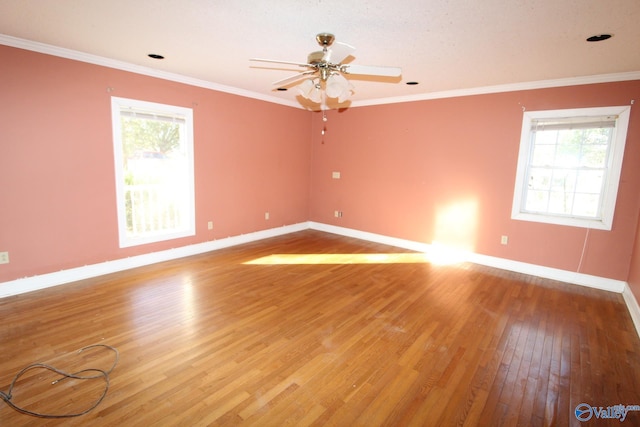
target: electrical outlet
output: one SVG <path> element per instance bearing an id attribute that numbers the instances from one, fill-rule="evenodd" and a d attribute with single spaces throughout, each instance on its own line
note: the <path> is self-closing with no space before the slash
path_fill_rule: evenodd
<path id="1" fill-rule="evenodd" d="M 269 212 L 265 212 L 265 220 L 269 220 L 270 218 L 270 214 Z"/>
<path id="2" fill-rule="evenodd" d="M 338 210 L 334 211 L 334 216 L 337 218 L 339 218 L 343 216 L 343 212 L 341 211 L 336 211 Z"/>
<path id="3" fill-rule="evenodd" d="M 207 225 L 208 229 L 208 230 L 212 230 L 213 228 L 213 221 L 208 221 Z"/>
<path id="4" fill-rule="evenodd" d="M 504 235 L 502 235 L 501 238 L 501 244 L 503 245 L 507 245 L 508 243 L 508 236 Z"/>
<path id="5" fill-rule="evenodd" d="M 341 173 L 339 171 L 336 171 L 332 172 L 332 178 L 335 179 L 340 179 L 341 177 Z"/>
<path id="6" fill-rule="evenodd" d="M 0 264 L 8 264 L 9 262 L 9 253 L 7 252 L 0 252 Z"/>

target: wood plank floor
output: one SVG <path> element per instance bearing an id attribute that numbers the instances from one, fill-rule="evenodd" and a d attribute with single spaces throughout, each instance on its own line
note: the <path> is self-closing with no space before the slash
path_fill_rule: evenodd
<path id="1" fill-rule="evenodd" d="M 26 294 L 0 299 L 0 389 L 6 392 L 16 372 L 32 362 L 44 362 L 69 371 L 96 366 L 106 370 L 113 359 L 109 351 L 74 352 L 88 344 L 108 344 L 119 349 L 120 361 L 110 376 L 110 389 L 98 407 L 82 417 L 61 420 L 36 418 L 18 413 L 0 401 L 0 425 L 183 426 L 216 425 L 303 426 L 455 426 L 640 425 L 640 412 L 629 412 L 623 424 L 616 419 L 579 422 L 573 413 L 580 402 L 601 408 L 619 404 L 640 404 L 640 343 L 621 295 L 468 264 L 446 266 L 429 263 L 408 251 L 311 230 Z M 52 388 L 50 375 L 36 371 L 17 383 L 12 400 L 40 413 L 69 413 L 88 406 L 100 393 L 102 381 L 64 381 Z"/>

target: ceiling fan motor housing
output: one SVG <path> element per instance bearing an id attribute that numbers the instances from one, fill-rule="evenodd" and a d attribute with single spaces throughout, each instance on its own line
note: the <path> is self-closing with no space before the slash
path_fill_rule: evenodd
<path id="1" fill-rule="evenodd" d="M 308 55 L 307 61 L 309 64 L 316 65 L 322 63 L 324 58 L 325 52 L 321 51 L 315 51 L 317 52 L 313 52 Z"/>

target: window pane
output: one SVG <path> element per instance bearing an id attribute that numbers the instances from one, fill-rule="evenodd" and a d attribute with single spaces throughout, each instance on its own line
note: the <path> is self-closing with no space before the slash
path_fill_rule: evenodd
<path id="1" fill-rule="evenodd" d="M 572 207 L 572 195 L 565 192 L 551 191 L 549 197 L 549 205 L 548 212 L 554 214 L 567 215 L 571 213 Z"/>
<path id="2" fill-rule="evenodd" d="M 540 145 L 555 145 L 557 142 L 558 134 L 557 130 L 539 130 L 534 132 L 534 138 L 535 144 Z"/>
<path id="3" fill-rule="evenodd" d="M 598 194 L 592 194 L 576 193 L 574 200 L 573 214 L 577 216 L 590 217 L 594 217 L 599 215 L 599 206 L 600 198 Z"/>
<path id="4" fill-rule="evenodd" d="M 555 166 L 565 168 L 578 166 L 580 161 L 580 150 L 581 146 L 580 131 L 564 130 L 565 131 L 560 131 Z"/>
<path id="5" fill-rule="evenodd" d="M 547 212 L 549 199 L 549 193 L 546 191 L 528 191 L 527 194 L 526 201 L 525 210 L 531 212 Z"/>
<path id="6" fill-rule="evenodd" d="M 572 170 L 561 169 L 557 169 L 553 171 L 553 177 L 551 183 L 551 188 L 553 191 L 564 192 L 568 192 L 572 193 L 574 191 L 576 182 L 576 171 Z"/>
<path id="7" fill-rule="evenodd" d="M 556 146 L 547 144 L 545 145 L 535 143 L 531 164 L 534 166 L 545 166 L 549 167 L 554 165 L 555 159 Z"/>
<path id="8" fill-rule="evenodd" d="M 578 176 L 576 188 L 576 192 L 584 193 L 599 194 L 602 188 L 604 171 L 598 170 L 594 171 L 588 170 L 583 170 L 578 173 Z"/>
<path id="9" fill-rule="evenodd" d="M 552 176 L 553 171 L 550 169 L 532 168 L 530 173 L 529 186 L 530 189 L 539 190 L 547 190 L 550 188 Z"/>
<path id="10" fill-rule="evenodd" d="M 583 146 L 582 156 L 581 161 L 581 166 L 585 167 L 596 168 L 603 168 L 606 166 L 608 146 L 600 144 L 588 144 Z"/>
<path id="11" fill-rule="evenodd" d="M 598 128 L 584 129 L 583 139 L 585 144 L 593 144 L 608 145 L 610 141 L 613 131 L 612 126 L 607 128 Z"/>

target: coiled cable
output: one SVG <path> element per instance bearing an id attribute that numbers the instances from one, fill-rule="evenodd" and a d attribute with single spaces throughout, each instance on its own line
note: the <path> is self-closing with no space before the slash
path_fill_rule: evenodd
<path id="1" fill-rule="evenodd" d="M 36 363 L 29 365 L 16 374 L 7 392 L 0 391 L 0 397 L 9 406 L 17 411 L 27 415 L 44 418 L 60 418 L 77 417 L 86 414 L 97 407 L 102 401 L 108 392 L 109 386 L 109 375 L 113 371 L 119 360 L 119 353 L 117 349 L 111 346 L 103 344 L 95 344 L 81 348 L 76 352 L 79 353 L 91 348 L 101 347 L 110 350 L 114 353 L 114 360 L 110 369 L 106 370 L 95 368 L 87 368 L 73 373 L 69 373 L 58 369 L 50 365 L 42 363 Z M 29 410 L 15 404 L 12 400 L 12 395 L 16 382 L 27 372 L 34 369 L 46 369 L 62 376 L 50 384 L 54 385 L 66 379 L 90 380 L 102 378 L 105 383 L 104 388 L 102 393 L 96 401 L 86 409 L 80 412 L 63 414 L 47 414 Z"/>

